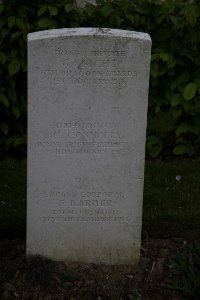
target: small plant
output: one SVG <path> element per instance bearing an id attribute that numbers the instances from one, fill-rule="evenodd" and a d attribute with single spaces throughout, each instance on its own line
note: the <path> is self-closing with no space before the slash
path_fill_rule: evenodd
<path id="1" fill-rule="evenodd" d="M 180 292 L 185 299 L 192 300 L 196 300 L 200 299 L 200 243 L 195 243 L 191 245 L 186 244 L 181 252 L 177 256 L 177 257 L 171 260 L 170 268 L 171 268 L 174 276 L 173 280 L 166 286 Z"/>
<path id="2" fill-rule="evenodd" d="M 139 294 L 138 290 L 134 290 L 132 294 L 132 296 L 131 294 L 129 299 L 132 300 L 142 300 L 140 293 Z"/>

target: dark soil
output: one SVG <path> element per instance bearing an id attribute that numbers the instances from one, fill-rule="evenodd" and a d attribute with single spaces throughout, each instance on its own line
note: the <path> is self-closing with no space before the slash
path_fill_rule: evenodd
<path id="1" fill-rule="evenodd" d="M 168 238 L 163 239 L 148 237 L 147 231 L 144 231 L 141 252 L 141 259 L 137 271 L 129 266 L 114 266 L 70 264 L 66 264 L 45 259 L 38 256 L 26 257 L 25 252 L 25 243 L 23 239 L 0 239 L 0 299 L 40 300 L 102 300 L 178 300 L 182 299 L 180 295 L 166 287 L 167 281 L 172 280 L 169 265 L 169 260 L 176 255 L 183 245 L 186 240 L 189 244 L 193 240 L 199 238 L 193 233 L 191 236 L 191 231 L 185 232 L 184 237 Z"/>

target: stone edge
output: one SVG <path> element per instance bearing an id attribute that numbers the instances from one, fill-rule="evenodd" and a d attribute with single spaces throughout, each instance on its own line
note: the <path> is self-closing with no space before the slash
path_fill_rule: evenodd
<path id="1" fill-rule="evenodd" d="M 150 38 L 149 34 L 140 32 L 131 31 L 115 29 L 101 28 L 65 28 L 61 29 L 57 29 L 47 30 L 30 33 L 28 35 L 28 42 L 37 40 L 63 37 L 82 36 L 98 36 L 111 37 L 115 37 L 130 38 L 134 40 L 146 40 L 150 42 L 151 42 L 151 38 Z"/>

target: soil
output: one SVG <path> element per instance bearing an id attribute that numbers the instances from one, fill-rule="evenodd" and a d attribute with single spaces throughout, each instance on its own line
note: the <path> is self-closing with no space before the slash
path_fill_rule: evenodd
<path id="1" fill-rule="evenodd" d="M 174 236 L 179 236 L 162 239 L 157 237 L 148 236 L 148 230 L 143 232 L 140 263 L 137 270 L 129 266 L 110 266 L 98 265 L 68 264 L 60 262 L 55 262 L 38 256 L 26 257 L 25 252 L 25 243 L 24 239 L 18 238 L 11 239 L 1 238 L 0 243 L 0 299 L 5 300 L 19 299 L 20 300 L 106 300 L 182 300 L 181 296 L 174 291 L 166 287 L 167 283 L 171 280 L 173 280 L 170 268 L 170 259 L 177 254 L 186 242 L 190 243 L 200 237 L 197 233 L 189 231 L 184 233 L 184 238 L 174 232 Z"/>

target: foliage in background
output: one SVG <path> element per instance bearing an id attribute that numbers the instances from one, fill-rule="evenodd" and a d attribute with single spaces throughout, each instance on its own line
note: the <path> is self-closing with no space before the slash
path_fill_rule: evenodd
<path id="1" fill-rule="evenodd" d="M 191 245 L 185 245 L 181 253 L 178 254 L 177 257 L 172 260 L 170 266 L 174 275 L 173 282 L 169 283 L 167 286 L 170 288 L 180 292 L 185 299 L 192 300 L 200 300 L 200 244 L 195 243 Z"/>
<path id="2" fill-rule="evenodd" d="M 200 88 L 200 58 L 199 54 L 200 44 L 200 5 L 199 1 L 188 1 L 184 0 L 180 1 L 172 0 L 161 1 L 145 0 L 117 0 L 115 1 L 99 0 L 97 7 L 89 5 L 85 10 L 85 14 L 90 16 L 87 19 L 87 26 L 121 28 L 131 30 L 141 31 L 149 33 L 152 39 L 152 47 L 151 70 L 149 104 L 149 111 L 147 141 L 147 150 L 152 157 L 157 157 L 163 149 L 164 154 L 167 152 L 172 152 L 176 155 L 182 154 L 193 155 L 199 153 L 200 137 L 199 139 L 200 127 L 200 96 L 199 92 Z"/>
<path id="3" fill-rule="evenodd" d="M 0 4 L 0 38 L 1 42 L 0 47 L 0 158 L 6 154 L 21 157 L 25 156 L 26 152 L 27 115 L 27 34 L 31 32 L 56 28 L 71 27 L 78 27 L 82 18 L 80 14 L 80 9 L 71 1 L 58 1 L 58 3 L 53 3 L 53 1 L 31 1 L 29 2 L 17 0 L 19 1 L 8 1 L 4 4 Z"/>
<path id="4" fill-rule="evenodd" d="M 150 34 L 153 43 L 152 48 L 151 69 L 147 139 L 147 149 L 150 156 L 156 158 L 161 152 L 163 156 L 170 153 L 177 155 L 198 155 L 200 151 L 200 60 L 199 52 L 200 46 L 200 1 L 174 0 L 159 1 L 153 0 L 98 0 L 96 5 L 89 4 L 83 9 L 78 8 L 74 0 L 50 1 L 29 1 L 27 5 L 25 0 L 5 2 L 8 4 L 0 4 L 0 83 L 0 156 L 7 154 L 16 154 L 25 155 L 26 149 L 26 109 L 27 97 L 26 90 L 27 86 L 26 79 L 26 45 L 27 33 L 47 29 L 68 27 L 94 27 L 117 28 L 146 32 Z"/>

